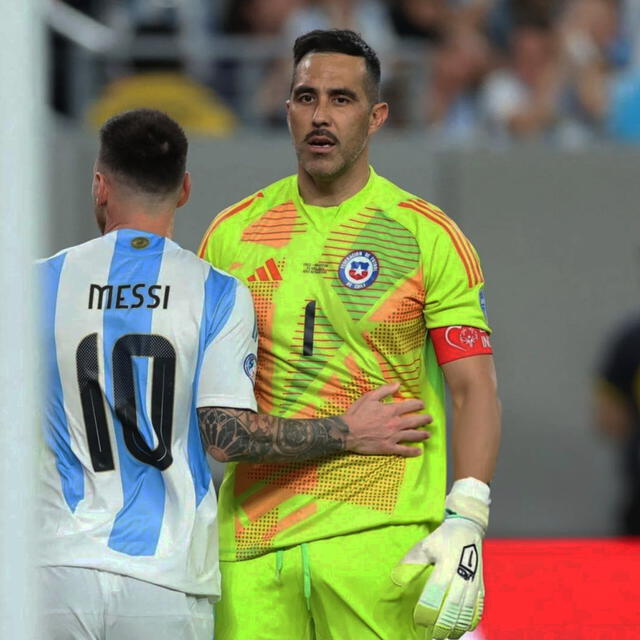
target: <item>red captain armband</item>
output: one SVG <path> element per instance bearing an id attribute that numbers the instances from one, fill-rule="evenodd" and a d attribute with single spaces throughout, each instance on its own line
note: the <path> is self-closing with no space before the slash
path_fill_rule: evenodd
<path id="1" fill-rule="evenodd" d="M 449 326 L 429 330 L 439 366 L 455 360 L 472 356 L 493 353 L 488 334 L 485 330 L 467 326 Z"/>

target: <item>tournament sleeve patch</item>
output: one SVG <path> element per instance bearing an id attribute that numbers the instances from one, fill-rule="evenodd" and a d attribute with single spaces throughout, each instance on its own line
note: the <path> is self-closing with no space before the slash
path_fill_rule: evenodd
<path id="1" fill-rule="evenodd" d="M 488 333 L 484 330 L 473 327 L 457 325 L 432 329 L 430 334 L 439 366 L 455 360 L 467 357 L 493 353 Z"/>
<path id="2" fill-rule="evenodd" d="M 254 386 L 255 386 L 257 367 L 257 361 L 256 356 L 251 352 L 245 359 L 243 364 L 243 368 L 245 373 L 249 378 Z"/>

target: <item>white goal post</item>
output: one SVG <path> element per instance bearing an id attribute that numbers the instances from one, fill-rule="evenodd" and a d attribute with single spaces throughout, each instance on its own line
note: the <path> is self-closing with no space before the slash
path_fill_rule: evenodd
<path id="1" fill-rule="evenodd" d="M 47 216 L 44 207 L 44 137 L 47 131 L 44 101 L 45 75 L 43 3 L 39 0 L 21 0 L 3 3 L 0 25 L 0 458 L 0 638 L 15 640 L 35 640 L 41 638 L 37 630 L 37 602 L 33 568 L 35 527 L 33 503 L 36 483 L 36 459 L 39 446 L 37 409 L 41 405 L 36 358 L 34 316 L 37 300 L 33 263 L 39 252 L 41 234 L 46 233 Z"/>

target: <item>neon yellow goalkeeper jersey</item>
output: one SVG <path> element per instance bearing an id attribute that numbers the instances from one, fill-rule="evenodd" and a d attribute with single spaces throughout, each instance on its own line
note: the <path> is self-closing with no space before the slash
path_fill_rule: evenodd
<path id="1" fill-rule="evenodd" d="M 343 413 L 360 395 L 387 382 L 401 381 L 398 398 L 420 397 L 433 418 L 431 438 L 422 444 L 424 454 L 411 460 L 393 456 L 367 456 L 345 453 L 313 462 L 278 464 L 229 463 L 219 494 L 221 560 L 242 560 L 274 549 L 322 538 L 392 524 L 438 521 L 443 517 L 446 475 L 444 383 L 427 330 L 460 324 L 488 330 L 484 313 L 483 277 L 476 251 L 452 220 L 438 209 L 371 171 L 366 187 L 337 207 L 309 206 L 300 198 L 296 176 L 286 177 L 217 215 L 203 240 L 199 255 L 247 283 L 253 295 L 260 333 L 256 393 L 260 411 L 284 417 L 321 417 Z"/>

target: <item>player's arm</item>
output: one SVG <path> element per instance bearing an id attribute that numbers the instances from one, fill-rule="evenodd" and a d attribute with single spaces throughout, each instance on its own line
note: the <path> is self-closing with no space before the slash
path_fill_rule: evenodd
<path id="1" fill-rule="evenodd" d="M 475 628 L 481 619 L 484 602 L 484 588 L 482 564 L 482 543 L 488 526 L 490 497 L 489 483 L 494 473 L 500 438 L 500 410 L 493 357 L 489 352 L 453 359 L 441 365 L 451 395 L 453 414 L 452 443 L 455 481 L 445 501 L 445 518 L 442 524 L 410 550 L 395 573 L 394 579 L 401 584 L 413 578 L 412 567 L 433 565 L 414 612 L 414 618 L 417 623 L 428 628 L 434 639 L 458 638 L 464 633 Z M 447 356 L 442 344 L 438 354 L 439 359 Z M 477 341 L 471 349 L 482 350 L 482 341 Z M 466 332 L 478 331 L 468 327 Z"/>
<path id="2" fill-rule="evenodd" d="M 497 393 L 497 386 L 494 362 L 491 355 L 486 354 L 459 359 L 444 364 L 442 368 L 451 396 L 453 416 L 452 445 L 453 452 L 454 476 L 456 480 L 470 477 L 489 484 L 494 473 L 500 442 L 500 404 Z"/>
<path id="3" fill-rule="evenodd" d="M 473 246 L 451 219 L 447 218 L 443 212 L 424 203 L 423 208 L 428 218 L 438 226 L 438 235 L 432 227 L 433 241 L 420 247 L 424 254 L 430 256 L 430 263 L 425 268 L 425 288 L 428 293 L 425 308 L 425 317 L 434 351 L 447 383 L 453 406 L 453 428 L 452 437 L 455 479 L 472 478 L 487 485 L 494 473 L 500 438 L 500 406 L 497 394 L 496 376 L 486 316 L 486 305 L 484 291 L 484 278 L 478 256 Z"/>
<path id="4" fill-rule="evenodd" d="M 352 405 L 344 415 L 313 419 L 289 419 L 257 413 L 251 410 L 219 407 L 203 407 L 198 409 L 201 437 L 207 452 L 218 461 L 287 462 L 312 459 L 346 451 L 364 454 L 393 455 L 412 457 L 419 456 L 421 450 L 406 443 L 423 441 L 429 437 L 428 431 L 417 429 L 431 422 L 431 416 L 413 413 L 424 408 L 420 400 L 409 400 L 393 403 L 383 403 L 383 399 L 397 390 L 398 384 L 381 387 L 364 395 Z"/>
<path id="5" fill-rule="evenodd" d="M 444 374 L 453 403 L 453 441 L 455 481 L 445 501 L 444 522 L 411 549 L 396 568 L 392 577 L 397 584 L 403 585 L 427 571 L 428 578 L 414 611 L 414 622 L 427 628 L 426 637 L 440 640 L 460 637 L 477 626 L 482 615 L 484 596 L 482 569 L 482 542 L 488 526 L 490 495 L 488 483 L 494 472 L 500 436 L 500 407 L 497 395 L 495 371 L 484 308 L 483 277 L 476 251 L 453 222 L 438 210 L 422 205 L 429 218 L 444 229 L 431 245 L 426 242 L 423 252 L 431 258 L 426 270 L 425 288 L 429 293 L 425 310 L 425 316 L 435 354 Z"/>
<path id="6" fill-rule="evenodd" d="M 455 482 L 445 501 L 445 520 L 436 530 L 412 548 L 394 572 L 394 580 L 399 584 L 405 584 L 416 576 L 416 568 L 434 565 L 414 612 L 414 618 L 417 623 L 428 628 L 434 639 L 459 638 L 463 633 L 476 627 L 482 615 L 484 596 L 482 569 L 482 543 L 488 524 L 490 498 L 488 484 L 494 472 L 500 439 L 500 410 L 493 357 L 487 353 L 454 360 L 441 365 L 451 394 L 453 409 L 453 449 Z"/>

